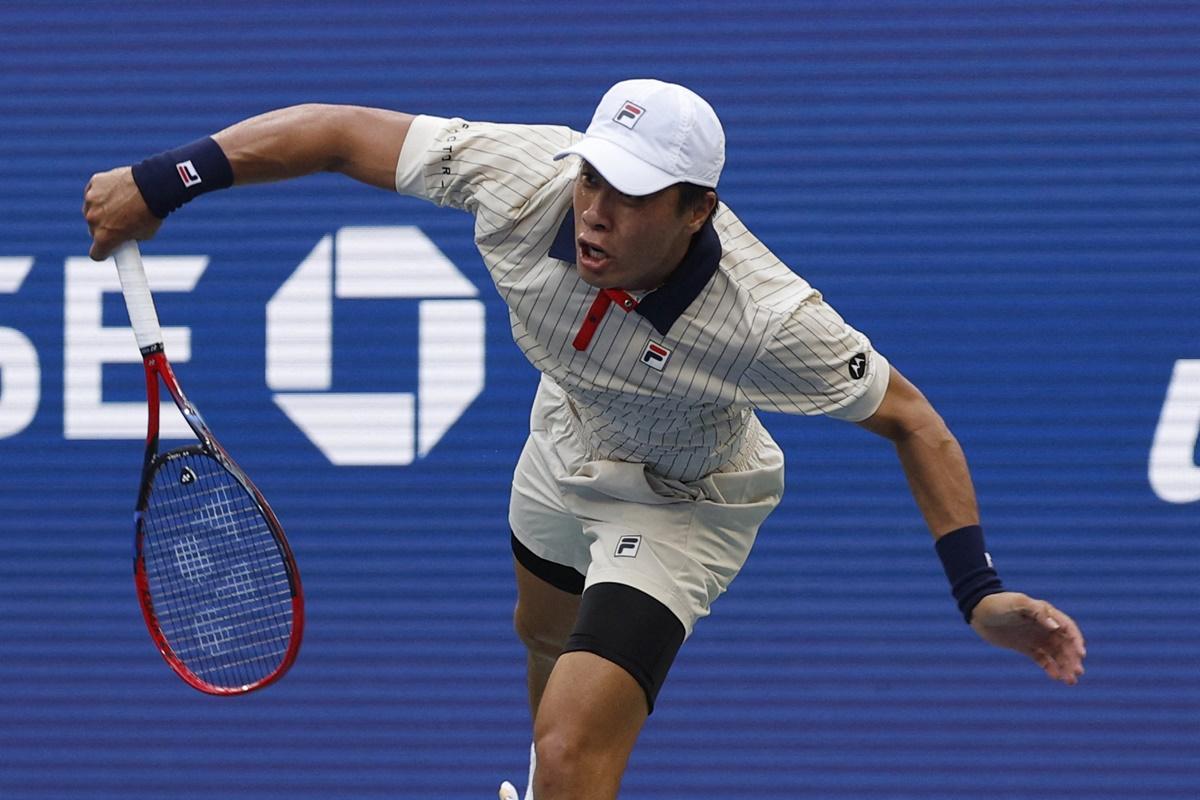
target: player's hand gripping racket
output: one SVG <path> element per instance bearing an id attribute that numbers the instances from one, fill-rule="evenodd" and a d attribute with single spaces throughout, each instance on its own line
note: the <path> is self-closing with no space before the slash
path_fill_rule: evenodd
<path id="1" fill-rule="evenodd" d="M 152 639 L 171 668 L 190 685 L 203 692 L 219 695 L 241 694 L 266 686 L 281 677 L 293 663 L 301 643 L 303 624 L 303 598 L 298 571 L 284 533 L 265 499 L 213 436 L 203 419 L 183 394 L 164 352 L 161 331 L 136 242 L 121 245 L 114 254 L 131 323 L 144 361 L 149 415 L 145 455 L 135 515 L 135 580 L 142 611 Z M 199 441 L 159 454 L 160 379 Z"/>

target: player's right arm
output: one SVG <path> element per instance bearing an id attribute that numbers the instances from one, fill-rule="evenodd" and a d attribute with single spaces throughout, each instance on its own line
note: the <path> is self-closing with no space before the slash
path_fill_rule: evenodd
<path id="1" fill-rule="evenodd" d="M 242 121 L 212 136 L 230 162 L 235 184 L 279 181 L 323 171 L 339 172 L 364 183 L 394 191 L 397 161 L 413 117 L 399 112 L 364 107 L 309 104 L 277 110 Z M 93 175 L 85 188 L 83 212 L 93 238 L 89 256 L 102 261 L 123 241 L 148 239 L 156 233 L 162 222 L 148 207 L 132 177 L 132 168 L 126 166 Z"/>

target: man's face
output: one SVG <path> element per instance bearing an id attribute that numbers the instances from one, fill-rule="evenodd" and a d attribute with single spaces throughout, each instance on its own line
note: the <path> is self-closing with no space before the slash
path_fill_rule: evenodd
<path id="1" fill-rule="evenodd" d="M 634 196 L 623 194 L 610 185 L 588 162 L 584 161 L 574 187 L 574 207 L 577 271 L 585 282 L 597 288 L 652 289 L 660 285 L 684 257 L 693 234 L 703 226 L 708 214 L 690 210 L 681 213 L 678 208 L 678 188 L 673 186 L 650 195 Z"/>

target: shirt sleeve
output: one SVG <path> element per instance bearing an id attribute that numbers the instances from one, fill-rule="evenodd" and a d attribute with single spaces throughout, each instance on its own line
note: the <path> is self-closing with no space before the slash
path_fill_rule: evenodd
<path id="1" fill-rule="evenodd" d="M 768 337 L 753 363 L 742 376 L 739 386 L 754 406 L 764 410 L 807 415 L 824 415 L 855 422 L 868 418 L 879 408 L 889 381 L 891 367 L 882 355 L 874 351 L 867 337 L 847 324 L 835 310 L 815 294 L 797 306 Z"/>
<path id="2" fill-rule="evenodd" d="M 561 126 L 497 124 L 419 115 L 413 120 L 401 151 L 396 170 L 396 189 L 399 193 L 424 198 L 439 205 L 461 209 L 476 215 L 512 219 L 539 190 L 564 170 L 563 162 L 554 162 L 553 156 L 579 138 L 580 134 Z"/>

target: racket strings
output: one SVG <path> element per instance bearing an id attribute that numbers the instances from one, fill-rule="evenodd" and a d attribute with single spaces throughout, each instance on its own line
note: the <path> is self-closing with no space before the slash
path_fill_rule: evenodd
<path id="1" fill-rule="evenodd" d="M 170 456 L 156 470 L 145 516 L 142 549 L 151 599 L 160 628 L 176 657 L 199 678 L 215 686 L 235 688 L 253 684 L 272 674 L 283 661 L 292 633 L 293 591 L 285 560 L 272 530 L 252 494 L 216 460 L 204 453 L 191 452 Z"/>

